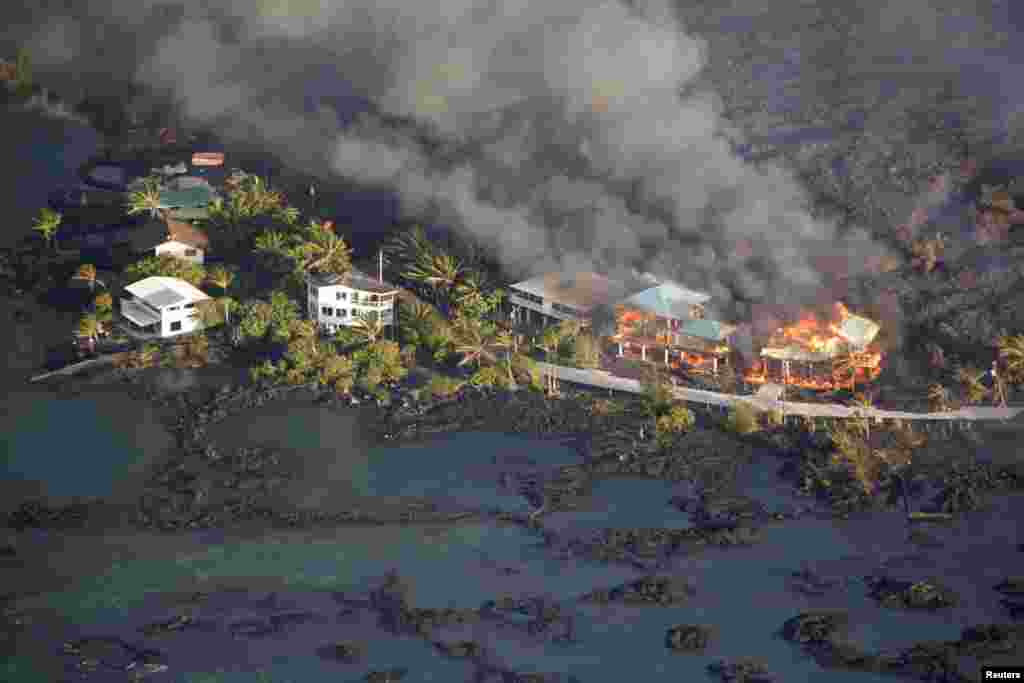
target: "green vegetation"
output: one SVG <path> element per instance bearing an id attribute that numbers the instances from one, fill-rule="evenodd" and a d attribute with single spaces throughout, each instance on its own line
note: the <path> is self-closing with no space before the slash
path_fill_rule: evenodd
<path id="1" fill-rule="evenodd" d="M 748 434 L 757 431 L 759 427 L 756 413 L 753 407 L 746 402 L 736 401 L 730 409 L 724 424 L 726 430 L 738 435 Z"/>
<path id="2" fill-rule="evenodd" d="M 1006 379 L 1010 382 L 1017 385 L 1024 384 L 1024 335 L 1002 336 L 998 341 L 999 352 L 1005 366 Z"/>
<path id="3" fill-rule="evenodd" d="M 660 448 L 669 450 L 679 436 L 692 430 L 695 425 L 695 416 L 689 409 L 682 405 L 671 407 L 668 413 L 657 418 L 656 423 L 657 442 Z"/>
<path id="4" fill-rule="evenodd" d="M 454 395 L 464 386 L 465 382 L 450 377 L 435 374 L 431 379 L 427 386 L 427 392 L 436 399 L 448 398 Z"/>
<path id="5" fill-rule="evenodd" d="M 207 278 L 203 266 L 184 259 L 165 254 L 160 256 L 150 256 L 128 266 L 125 270 L 125 277 L 129 283 L 153 276 L 158 276 L 179 278 L 197 287 Z"/>
<path id="6" fill-rule="evenodd" d="M 152 218 L 161 218 L 164 214 L 161 196 L 162 183 L 158 176 L 149 176 L 143 179 L 140 189 L 132 191 L 128 194 L 126 205 L 126 214 L 131 215 L 148 212 Z"/>
<path id="7" fill-rule="evenodd" d="M 655 368 L 649 368 L 641 384 L 643 391 L 641 399 L 647 413 L 655 420 L 670 414 L 673 406 L 674 398 L 673 393 L 665 372 Z"/>
<path id="8" fill-rule="evenodd" d="M 48 246 L 52 248 L 56 234 L 62 221 L 62 215 L 48 208 L 41 208 L 39 214 L 33 224 L 32 229 L 40 235 Z"/>

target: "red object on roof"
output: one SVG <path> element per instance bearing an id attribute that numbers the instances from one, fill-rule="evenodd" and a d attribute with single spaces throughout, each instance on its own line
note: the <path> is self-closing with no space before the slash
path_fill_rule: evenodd
<path id="1" fill-rule="evenodd" d="M 177 141 L 176 131 L 171 128 L 162 128 L 159 132 L 159 139 L 161 144 L 166 145 L 175 144 Z"/>
<path id="2" fill-rule="evenodd" d="M 191 162 L 193 166 L 219 166 L 223 165 L 225 158 L 224 154 L 219 152 L 199 152 L 201 153 L 193 153 Z"/>

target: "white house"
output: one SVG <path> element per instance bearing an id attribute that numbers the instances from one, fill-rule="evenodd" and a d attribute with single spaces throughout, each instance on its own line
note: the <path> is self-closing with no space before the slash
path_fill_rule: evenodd
<path id="1" fill-rule="evenodd" d="M 204 261 L 205 252 L 209 249 L 209 240 L 205 232 L 189 223 L 172 219 L 168 219 L 166 223 L 167 227 L 167 233 L 166 240 L 155 247 L 155 255 L 160 256 L 165 254 L 188 260 L 201 265 Z"/>
<path id="2" fill-rule="evenodd" d="M 352 326 L 361 315 L 371 319 L 380 319 L 386 325 L 394 324 L 394 302 L 399 288 L 354 270 L 345 276 L 329 274 L 311 274 L 307 276 L 307 313 L 310 319 L 315 320 L 322 329 L 332 333 L 342 326 Z"/>
<path id="3" fill-rule="evenodd" d="M 197 303 L 212 298 L 192 285 L 177 278 L 155 276 L 146 278 L 125 287 L 120 304 L 121 317 L 130 324 L 130 330 L 143 335 L 150 335 L 166 338 L 194 331 L 202 327 L 196 308 Z"/>

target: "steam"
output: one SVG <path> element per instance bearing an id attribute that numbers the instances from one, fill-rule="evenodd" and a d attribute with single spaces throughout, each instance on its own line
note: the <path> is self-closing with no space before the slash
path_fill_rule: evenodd
<path id="1" fill-rule="evenodd" d="M 829 287 L 836 274 L 854 275 L 887 252 L 863 230 L 840 231 L 835 221 L 813 214 L 807 193 L 789 168 L 744 162 L 733 150 L 745 137 L 724 117 L 722 102 L 701 78 L 711 58 L 709 43 L 688 31 L 664 0 L 589 2 L 585 0 L 485 2 L 465 0 L 383 1 L 269 0 L 253 3 L 205 3 L 205 10 L 165 11 L 155 4 L 108 0 L 108 14 L 127 28 L 119 37 L 117 63 L 136 65 L 132 77 L 151 88 L 174 94 L 185 116 L 213 124 L 226 135 L 260 141 L 290 164 L 310 173 L 341 176 L 398 192 L 405 217 L 453 224 L 492 248 L 512 278 L 550 269 L 598 269 L 614 276 L 646 272 L 710 292 L 728 307 L 733 300 L 770 302 L 816 301 L 836 294 Z M 44 63 L 67 64 L 86 56 L 95 19 L 50 18 L 38 32 Z M 297 106 L 314 87 L 323 95 L 363 98 L 366 114 L 347 124 L 327 105 L 312 113 Z M 944 25 L 935 10 L 928 31 L 941 35 Z M 326 86 L 313 77 L 324 68 L 337 76 Z"/>

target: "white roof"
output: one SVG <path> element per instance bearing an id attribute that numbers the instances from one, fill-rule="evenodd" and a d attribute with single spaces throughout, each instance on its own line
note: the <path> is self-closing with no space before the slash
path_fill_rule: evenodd
<path id="1" fill-rule="evenodd" d="M 127 286 L 125 290 L 133 296 L 141 299 L 151 306 L 158 309 L 184 302 L 191 303 L 211 298 L 208 295 L 184 280 L 169 277 L 153 276 L 144 279 Z"/>
<path id="2" fill-rule="evenodd" d="M 693 291 L 672 281 L 667 281 L 642 291 L 630 297 L 623 303 L 639 307 L 663 317 L 689 318 L 689 306 L 704 304 L 712 298 L 708 293 Z"/>

